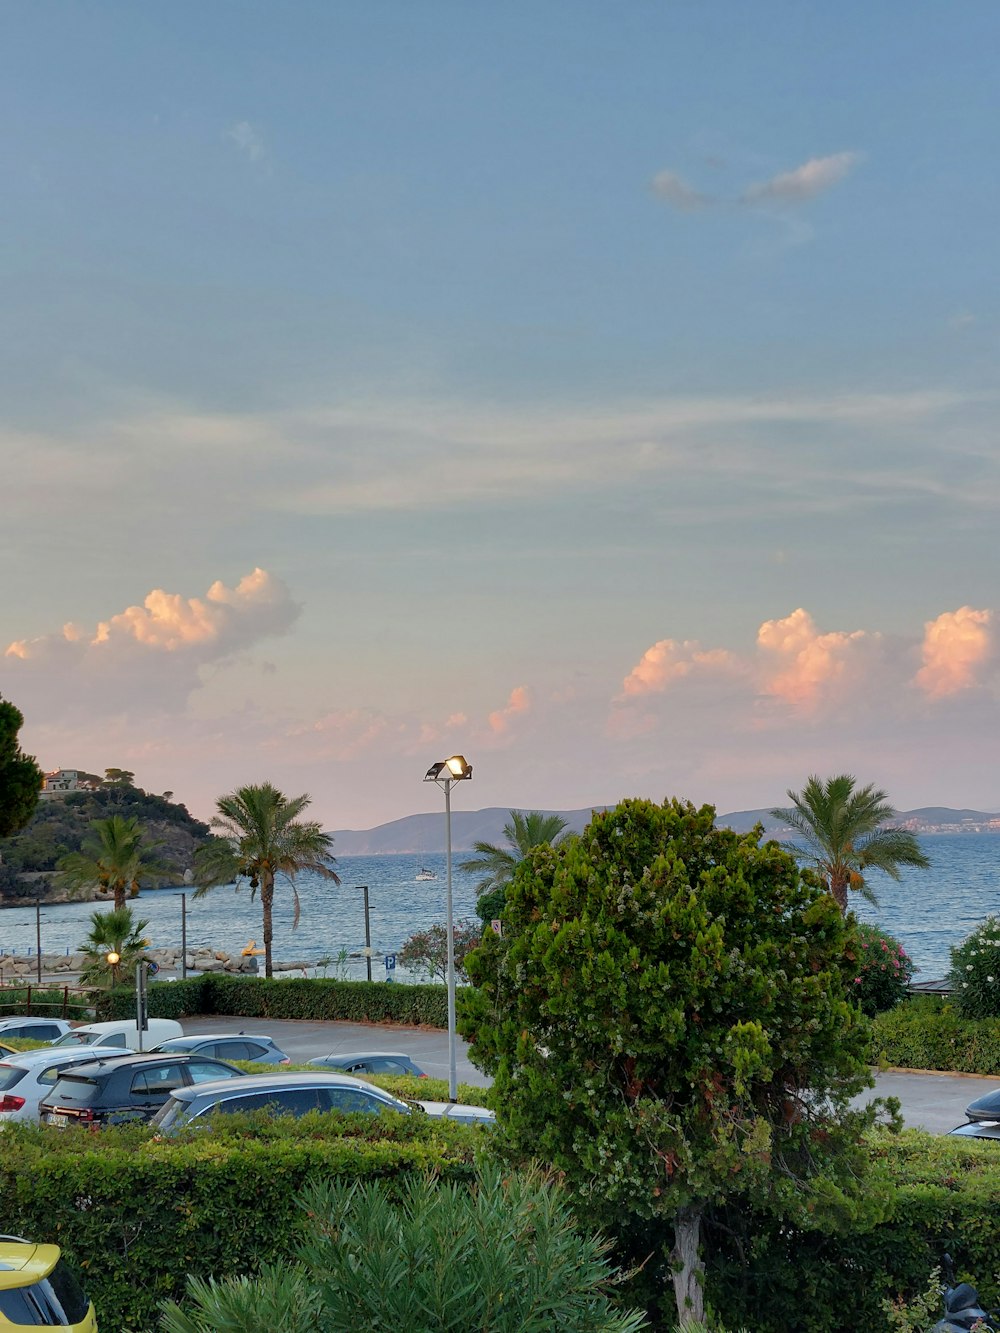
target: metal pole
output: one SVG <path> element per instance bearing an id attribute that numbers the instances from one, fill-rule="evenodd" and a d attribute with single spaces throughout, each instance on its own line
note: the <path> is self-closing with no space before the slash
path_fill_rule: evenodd
<path id="1" fill-rule="evenodd" d="M 369 895 L 369 887 L 363 885 L 365 926 L 367 980 L 371 983 L 372 979 L 371 945 L 370 932 Z"/>
<path id="2" fill-rule="evenodd" d="M 40 912 L 40 900 L 36 898 L 35 904 L 36 912 L 36 924 L 37 980 L 40 985 L 42 981 L 41 929 Z"/>
<path id="3" fill-rule="evenodd" d="M 454 928 L 453 915 L 452 874 L 451 810 L 450 796 L 451 780 L 444 780 L 446 816 L 447 913 L 447 957 L 449 1072 L 449 1101 L 457 1101 L 456 1003 L 455 984 Z"/>
<path id="4" fill-rule="evenodd" d="M 186 893 L 181 892 L 181 896 L 182 902 L 181 962 L 181 978 L 186 980 L 187 972 L 187 966 L 186 962 L 187 946 L 186 907 Z"/>

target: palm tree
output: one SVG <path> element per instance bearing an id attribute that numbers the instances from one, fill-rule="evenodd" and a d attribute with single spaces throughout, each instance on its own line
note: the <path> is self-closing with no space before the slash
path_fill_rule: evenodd
<path id="1" fill-rule="evenodd" d="M 770 813 L 792 827 L 805 840 L 805 847 L 790 845 L 789 850 L 816 869 L 843 912 L 847 909 L 848 889 L 855 890 L 872 903 L 878 901 L 864 878 L 868 869 L 881 869 L 897 882 L 901 877 L 899 866 L 929 867 L 930 863 L 911 831 L 886 826 L 898 813 L 888 801 L 886 793 L 870 784 L 856 791 L 856 778 L 845 774 L 823 780 L 811 774 L 801 793 L 787 790 L 793 807 L 773 809 Z"/>
<path id="2" fill-rule="evenodd" d="M 294 928 L 299 922 L 300 904 L 293 877 L 300 871 L 309 870 L 339 885 L 340 879 L 331 866 L 333 837 L 323 832 L 319 823 L 296 818 L 311 803 L 308 794 L 288 799 L 270 783 L 244 786 L 218 799 L 213 825 L 221 834 L 195 854 L 196 897 L 218 885 L 235 883 L 237 890 L 245 878 L 253 895 L 259 887 L 263 914 L 263 939 L 266 977 L 272 977 L 272 909 L 276 876 L 282 874 L 290 881 L 295 903 Z"/>
<path id="3" fill-rule="evenodd" d="M 148 945 L 148 940 L 142 936 L 149 921 L 136 921 L 130 908 L 126 906 L 105 912 L 95 911 L 90 915 L 91 926 L 86 939 L 78 948 L 87 957 L 81 972 L 82 981 L 101 986 L 117 984 L 120 977 L 131 979 L 134 975 L 136 964 Z M 112 951 L 118 955 L 120 961 L 115 965 L 108 964 L 107 955 Z"/>
<path id="4" fill-rule="evenodd" d="M 96 887 L 102 894 L 113 893 L 115 911 L 125 909 L 126 897 L 136 898 L 139 893 L 141 879 L 162 877 L 171 871 L 152 854 L 160 844 L 146 842 L 144 832 L 136 818 L 114 815 L 93 822 L 80 850 L 66 854 L 56 863 L 60 874 L 56 883 L 74 894 Z"/>
<path id="5" fill-rule="evenodd" d="M 477 856 L 461 863 L 459 869 L 480 874 L 481 878 L 475 887 L 479 902 L 477 909 L 482 920 L 487 921 L 499 916 L 504 904 L 507 888 L 519 863 L 537 846 L 557 843 L 568 822 L 555 814 L 546 815 L 538 811 L 523 812 L 511 810 L 511 819 L 504 827 L 503 831 L 508 847 L 503 847 L 483 841 L 474 842 L 474 849 Z"/>

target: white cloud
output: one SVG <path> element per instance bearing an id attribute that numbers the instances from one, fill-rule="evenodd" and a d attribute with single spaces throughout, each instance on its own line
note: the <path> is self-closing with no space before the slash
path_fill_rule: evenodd
<path id="1" fill-rule="evenodd" d="M 735 655 L 723 649 L 703 650 L 697 641 L 677 642 L 671 639 L 657 641 L 648 649 L 623 682 L 623 698 L 662 692 L 673 683 L 697 673 L 739 674 L 741 666 Z"/>
<path id="2" fill-rule="evenodd" d="M 705 207 L 711 200 L 691 186 L 675 173 L 669 170 L 662 170 L 653 177 L 651 187 L 654 194 L 676 210 L 688 212 L 696 211 Z"/>
<path id="3" fill-rule="evenodd" d="M 744 194 L 744 200 L 749 203 L 775 202 L 794 203 L 807 201 L 830 189 L 844 179 L 860 160 L 860 154 L 848 151 L 811 159 L 790 171 L 778 174 L 765 181 L 750 186 Z"/>
<path id="4" fill-rule="evenodd" d="M 531 700 L 528 690 L 523 686 L 518 686 L 513 689 L 504 708 L 491 712 L 488 719 L 488 723 L 491 731 L 494 735 L 504 735 L 508 730 L 514 718 L 531 710 Z"/>
<path id="5" fill-rule="evenodd" d="M 249 121 L 244 120 L 236 123 L 228 128 L 224 134 L 224 138 L 234 144 L 241 154 L 249 161 L 253 163 L 262 163 L 267 155 L 266 148 L 262 137 Z"/>

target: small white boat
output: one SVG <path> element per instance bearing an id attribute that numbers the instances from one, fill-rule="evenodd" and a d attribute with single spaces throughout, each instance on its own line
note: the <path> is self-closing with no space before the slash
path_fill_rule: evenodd
<path id="1" fill-rule="evenodd" d="M 432 881 L 437 879 L 436 873 L 425 868 L 421 868 L 420 872 L 415 877 L 415 881 Z"/>

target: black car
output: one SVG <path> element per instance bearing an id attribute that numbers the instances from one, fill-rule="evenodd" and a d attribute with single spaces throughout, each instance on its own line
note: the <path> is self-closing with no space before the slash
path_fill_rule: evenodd
<path id="1" fill-rule="evenodd" d="M 60 1077 L 39 1108 L 41 1123 L 64 1127 L 70 1125 L 107 1125 L 150 1120 L 176 1090 L 209 1081 L 245 1077 L 243 1071 L 225 1062 L 198 1055 L 170 1054 L 137 1054 L 102 1058 L 74 1066 Z"/>
<path id="2" fill-rule="evenodd" d="M 406 1075 L 419 1078 L 427 1078 L 425 1072 L 406 1054 L 394 1052 L 370 1051 L 362 1052 L 334 1053 L 309 1060 L 308 1065 L 359 1075 Z"/>

